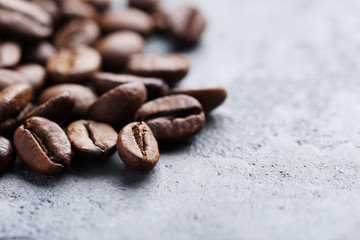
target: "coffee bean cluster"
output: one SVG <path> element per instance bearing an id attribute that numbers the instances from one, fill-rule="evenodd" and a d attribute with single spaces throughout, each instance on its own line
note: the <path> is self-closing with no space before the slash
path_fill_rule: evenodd
<path id="1" fill-rule="evenodd" d="M 185 56 L 178 54 L 154 55 L 146 55 L 142 53 L 146 44 L 146 37 L 152 33 L 161 34 L 170 39 L 174 44 L 185 45 L 192 45 L 200 39 L 206 25 L 204 16 L 196 7 L 188 4 L 177 7 L 170 11 L 166 11 L 162 8 L 160 0 L 130 0 L 127 9 L 109 10 L 110 0 L 0 0 L 0 173 L 5 172 L 13 163 L 16 155 L 32 169 L 43 174 L 57 174 L 70 165 L 73 152 L 80 158 L 91 160 L 105 160 L 117 150 L 122 161 L 130 168 L 141 171 L 148 171 L 154 168 L 160 157 L 158 143 L 180 141 L 190 138 L 200 131 L 205 125 L 206 114 L 222 104 L 227 95 L 225 89 L 218 87 L 198 89 L 179 89 L 173 87 L 187 75 L 191 64 Z"/>

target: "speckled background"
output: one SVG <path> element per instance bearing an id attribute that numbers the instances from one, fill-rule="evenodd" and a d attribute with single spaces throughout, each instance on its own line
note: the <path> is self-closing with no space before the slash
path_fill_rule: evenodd
<path id="1" fill-rule="evenodd" d="M 163 147 L 159 164 L 148 174 L 137 173 L 125 167 L 117 155 L 105 162 L 89 163 L 75 161 L 71 168 L 58 176 L 45 176 L 35 173 L 18 160 L 12 171 L 0 177 L 0 239 L 265 239 L 360 239 L 360 2 L 356 0 L 199 0 L 194 2 L 207 13 L 209 26 L 201 43 L 195 49 L 180 50 L 190 57 L 192 64 L 191 72 L 180 86 L 187 87 L 222 85 L 228 89 L 229 96 L 225 104 L 210 115 L 205 128 L 199 135 L 185 143 Z M 179 51 L 160 37 L 151 37 L 147 52 L 156 53 Z M 170 7 L 184 1 L 168 0 L 166 4 Z"/>

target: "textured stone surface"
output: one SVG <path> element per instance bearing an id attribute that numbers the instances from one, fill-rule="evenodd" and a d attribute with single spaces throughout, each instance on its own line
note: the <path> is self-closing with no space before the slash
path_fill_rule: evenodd
<path id="1" fill-rule="evenodd" d="M 356 0 L 200 0 L 195 2 L 208 14 L 209 26 L 203 40 L 197 48 L 182 51 L 189 55 L 193 65 L 191 72 L 181 85 L 185 87 L 223 85 L 229 89 L 229 98 L 223 106 L 212 113 L 204 130 L 193 139 L 185 143 L 162 148 L 159 164 L 147 175 L 128 170 L 115 154 L 109 161 L 98 163 L 74 162 L 73 166 L 61 175 L 48 177 L 36 174 L 18 160 L 13 170 L 0 178 L 0 239 L 360 239 L 360 46 L 360 3 Z M 175 50 L 160 38 L 150 38 L 149 52 L 166 52 Z M 169 6 L 183 1 L 169 1 Z"/>

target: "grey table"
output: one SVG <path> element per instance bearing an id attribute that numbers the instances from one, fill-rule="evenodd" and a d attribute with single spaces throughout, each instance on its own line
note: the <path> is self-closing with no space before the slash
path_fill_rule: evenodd
<path id="1" fill-rule="evenodd" d="M 35 173 L 18 161 L 12 171 L 0 177 L 0 239 L 267 239 L 360 239 L 360 24 L 360 1 L 354 0 L 194 0 L 206 13 L 210 23 L 202 42 L 196 48 L 179 50 L 188 55 L 192 63 L 191 74 L 181 83 L 182 87 L 222 85 L 228 89 L 229 96 L 225 104 L 208 116 L 207 125 L 197 137 L 182 144 L 168 146 L 162 149 L 160 162 L 153 171 L 145 175 L 127 169 L 116 155 L 108 161 L 99 163 L 86 163 L 75 161 L 71 168 L 58 176 L 45 176 Z M 149 38 L 148 53 L 179 51 L 160 37 Z M 168 1 L 170 7 L 182 1 Z"/>

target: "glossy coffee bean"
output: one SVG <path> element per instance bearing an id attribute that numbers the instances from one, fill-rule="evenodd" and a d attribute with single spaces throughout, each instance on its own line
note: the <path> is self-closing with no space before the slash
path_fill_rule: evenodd
<path id="1" fill-rule="evenodd" d="M 179 42 L 183 44 L 191 44 L 199 40 L 206 26 L 206 21 L 204 16 L 195 6 L 189 5 L 181 5 L 173 10 L 168 14 L 168 18 L 169 30 L 172 36 Z"/>
<path id="2" fill-rule="evenodd" d="M 186 76 L 189 70 L 190 66 L 189 60 L 185 56 L 177 54 L 159 55 L 143 55 L 139 54 L 131 57 L 126 66 L 126 71 L 132 74 L 141 76 L 150 77 L 160 78 L 166 81 L 167 83 L 172 84 L 176 83 Z"/>
<path id="3" fill-rule="evenodd" d="M 10 34 L 18 37 L 22 36 L 32 38 L 45 38 L 50 36 L 53 30 L 52 25 L 52 19 L 49 13 L 37 4 L 22 0 L 0 0 L 0 32 L 6 34 Z"/>
<path id="4" fill-rule="evenodd" d="M 140 171 L 148 171 L 154 168 L 159 161 L 160 155 L 157 142 L 150 128 L 143 122 L 134 122 L 125 126 L 120 132 L 118 136 L 117 143 L 118 154 L 124 163 L 129 167 L 135 170 Z"/>
<path id="5" fill-rule="evenodd" d="M 28 84 L 15 84 L 8 87 L 7 87 L 0 92 L 0 122 L 3 122 L 9 117 L 15 116 L 20 113 L 23 108 L 29 103 L 33 95 L 33 91 L 31 86 Z"/>
<path id="6" fill-rule="evenodd" d="M 64 92 L 48 100 L 34 109 L 24 116 L 24 118 L 20 118 L 19 121 L 23 121 L 28 118 L 37 116 L 39 117 L 43 117 L 56 122 L 59 122 L 65 119 L 71 115 L 73 109 L 74 103 L 74 99 L 70 93 L 68 92 Z"/>
<path id="7" fill-rule="evenodd" d="M 126 31 L 120 32 L 115 32 L 108 35 L 101 39 L 96 43 L 95 47 L 101 55 L 103 60 L 103 64 L 105 68 L 112 70 L 118 70 L 124 67 L 129 58 L 133 55 L 137 53 L 141 53 L 145 47 L 145 41 L 142 36 L 134 32 Z"/>
<path id="8" fill-rule="evenodd" d="M 147 35 L 151 33 L 155 28 L 155 23 L 152 17 L 148 14 L 140 10 L 133 8 L 123 9 L 125 10 L 115 11 L 109 11 L 103 14 L 100 18 L 100 24 L 102 28 L 105 32 L 110 32 L 126 30 L 133 31 L 143 35 Z"/>
<path id="9" fill-rule="evenodd" d="M 0 42 L 0 68 L 9 68 L 13 67 L 19 63 L 21 59 L 21 49 L 20 45 L 14 42 Z"/>
<path id="10" fill-rule="evenodd" d="M 129 120 L 133 117 L 136 111 L 145 101 L 147 97 L 146 89 L 144 85 L 140 82 L 134 82 L 121 85 L 107 92 L 100 97 L 98 99 L 88 110 L 88 117 L 93 120 L 100 122 L 104 122 L 116 125 L 120 125 Z"/>
<path id="11" fill-rule="evenodd" d="M 143 10 L 143 11 L 152 12 L 159 8 L 160 2 L 160 0 L 129 0 L 129 6 Z"/>
<path id="12" fill-rule="evenodd" d="M 185 95 L 175 95 L 159 98 L 146 103 L 137 111 L 135 118 L 138 121 L 144 121 L 151 129 L 157 139 L 166 140 L 182 140 L 191 137 L 202 129 L 205 124 L 205 116 L 201 104 L 193 97 Z"/>
<path id="13" fill-rule="evenodd" d="M 46 41 L 38 41 L 38 42 L 28 45 L 25 50 L 25 58 L 27 62 L 33 63 L 37 63 L 43 65 L 47 62 L 46 61 L 56 53 L 56 50 L 54 46 L 50 43 Z"/>
<path id="14" fill-rule="evenodd" d="M 81 45 L 91 45 L 97 40 L 100 35 L 100 29 L 97 23 L 90 19 L 75 19 L 70 21 L 56 32 L 54 39 L 54 43 L 57 48 L 72 48 Z"/>
<path id="15" fill-rule="evenodd" d="M 97 160 L 102 160 L 110 156 L 115 152 L 116 148 L 117 132 L 109 125 L 104 123 L 100 123 L 88 120 L 80 120 L 72 123 L 68 126 L 66 131 L 69 139 L 75 152 L 81 157 L 86 159 Z"/>
<path id="16" fill-rule="evenodd" d="M 60 8 L 61 15 L 64 21 L 71 19 L 78 18 L 85 18 L 92 19 L 96 20 L 98 18 L 98 14 L 96 8 L 91 5 L 87 3 L 79 1 L 67 0 L 63 1 L 61 1 Z"/>
<path id="17" fill-rule="evenodd" d="M 164 96 L 168 90 L 168 86 L 163 80 L 156 78 L 139 77 L 137 76 L 126 74 L 117 74 L 111 73 L 100 72 L 93 74 L 91 78 L 91 82 L 95 89 L 100 93 L 104 93 L 118 86 L 126 83 L 135 82 L 142 82 L 145 86 L 147 90 L 147 99 L 153 99 L 159 97 Z"/>
<path id="18" fill-rule="evenodd" d="M 197 99 L 201 104 L 205 112 L 209 112 L 221 105 L 225 100 L 227 96 L 227 92 L 224 88 L 220 87 L 216 87 L 212 88 L 208 88 L 190 89 L 173 89 L 169 90 L 169 94 L 171 95 L 176 94 L 183 94 L 191 96 Z"/>
<path id="19" fill-rule="evenodd" d="M 4 69 L 0 69 L 0 90 L 1 90 L 11 85 L 19 83 L 28 83 L 28 80 L 23 76 L 19 73 L 12 70 Z"/>
<path id="20" fill-rule="evenodd" d="M 73 114 L 77 116 L 81 116 L 85 117 L 87 112 L 89 108 L 97 99 L 97 95 L 89 88 L 82 85 L 76 84 L 59 84 L 53 86 L 46 89 L 39 95 L 38 100 L 38 104 L 42 104 L 50 99 L 55 97 L 60 94 L 67 92 L 69 92 L 74 100 Z"/>
<path id="21" fill-rule="evenodd" d="M 15 159 L 15 152 L 14 152 L 10 141 L 7 139 L 1 136 L 0 137 L 0 174 L 1 174 L 7 171 L 7 170 L 14 161 Z"/>
<path id="22" fill-rule="evenodd" d="M 98 71 L 101 67 L 101 57 L 99 53 L 94 49 L 89 47 L 83 46 L 79 46 L 71 49 L 65 49 L 65 48 L 58 50 L 56 54 L 51 57 L 47 62 L 47 71 L 50 77 L 54 82 L 59 83 L 66 83 L 83 82 L 89 76 L 93 73 Z"/>
<path id="23" fill-rule="evenodd" d="M 37 92 L 42 89 L 45 84 L 46 76 L 46 72 L 45 68 L 40 65 L 36 64 L 23 64 L 25 65 L 18 66 L 15 70 L 24 77 L 27 81 L 33 88 L 35 92 Z"/>
<path id="24" fill-rule="evenodd" d="M 17 152 L 22 161 L 26 163 L 31 168 L 39 173 L 48 174 L 53 174 L 61 172 L 64 168 L 70 164 L 71 160 L 71 145 L 64 131 L 56 123 L 44 118 L 38 117 L 33 117 L 26 120 L 24 124 L 18 127 L 14 135 L 14 144 Z"/>

